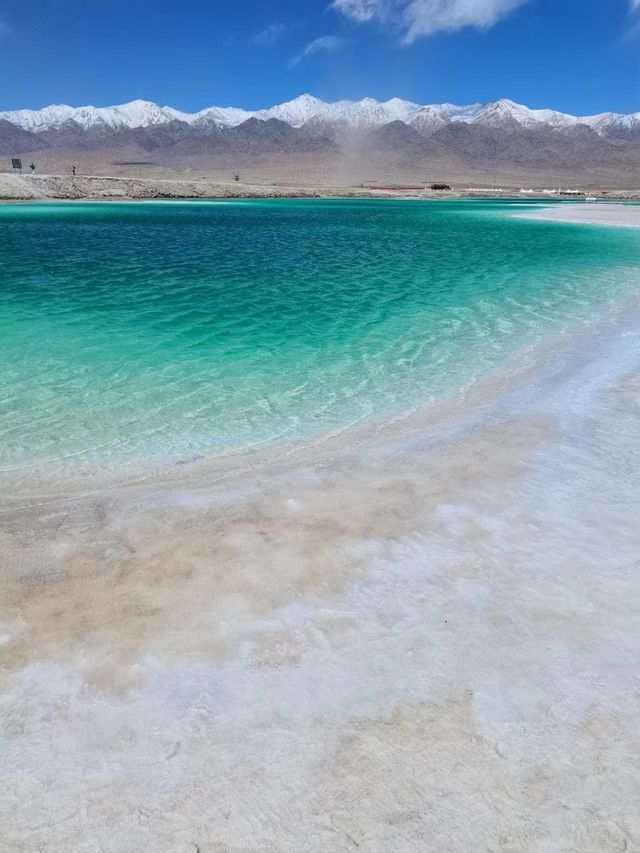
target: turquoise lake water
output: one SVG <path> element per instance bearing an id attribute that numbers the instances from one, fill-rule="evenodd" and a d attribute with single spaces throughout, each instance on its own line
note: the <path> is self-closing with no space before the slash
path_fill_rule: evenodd
<path id="1" fill-rule="evenodd" d="M 40 465 L 80 466 L 88 475 L 114 464 L 141 470 L 150 460 L 175 462 L 279 437 L 295 438 L 341 427 L 373 414 L 408 412 L 434 396 L 484 375 L 523 345 L 536 343 L 555 330 L 588 322 L 600 304 L 619 298 L 637 286 L 640 263 L 640 236 L 633 230 L 562 225 L 514 218 L 511 213 L 522 208 L 499 200 L 435 202 L 343 200 L 273 200 L 236 202 L 54 203 L 0 207 L 0 469 L 33 478 Z"/>

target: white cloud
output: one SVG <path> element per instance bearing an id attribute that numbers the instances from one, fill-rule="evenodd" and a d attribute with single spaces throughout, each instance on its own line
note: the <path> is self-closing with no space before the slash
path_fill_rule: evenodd
<path id="1" fill-rule="evenodd" d="M 252 40 L 256 45 L 265 46 L 270 46 L 277 42 L 284 34 L 287 28 L 284 24 L 277 22 L 273 22 L 257 33 L 253 36 Z"/>
<path id="2" fill-rule="evenodd" d="M 635 17 L 633 23 L 623 35 L 623 41 L 627 41 L 635 39 L 640 33 L 640 14 L 637 19 Z M 640 13 L 640 0 L 630 0 L 630 14 L 635 15 L 635 13 Z"/>
<path id="3" fill-rule="evenodd" d="M 295 56 L 290 60 L 289 65 L 291 67 L 295 66 L 305 59 L 320 52 L 333 52 L 342 48 L 347 44 L 347 40 L 337 36 L 331 35 L 318 37 L 309 43 Z"/>
<path id="4" fill-rule="evenodd" d="M 386 18 L 392 4 L 389 0 L 333 0 L 331 5 L 336 9 L 355 21 L 362 22 L 369 21 L 375 18 L 382 19 Z"/>
<path id="5" fill-rule="evenodd" d="M 0 20 L 0 37 L 12 35 L 12 31 L 10 27 L 4 22 Z"/>
<path id="6" fill-rule="evenodd" d="M 485 30 L 493 25 L 529 0 L 333 0 L 332 4 L 333 8 L 355 21 L 361 22 L 375 20 L 384 21 L 399 28 L 406 42 L 413 42 L 416 38 L 442 31 L 451 31 L 471 26 Z M 640 7 L 640 0 L 630 0 L 634 5 Z"/>

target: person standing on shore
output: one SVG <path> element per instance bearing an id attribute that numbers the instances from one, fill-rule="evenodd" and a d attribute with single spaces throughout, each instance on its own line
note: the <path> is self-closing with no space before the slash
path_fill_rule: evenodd
<path id="1" fill-rule="evenodd" d="M 72 174 L 75 178 L 76 174 L 76 166 L 74 165 L 72 165 Z"/>

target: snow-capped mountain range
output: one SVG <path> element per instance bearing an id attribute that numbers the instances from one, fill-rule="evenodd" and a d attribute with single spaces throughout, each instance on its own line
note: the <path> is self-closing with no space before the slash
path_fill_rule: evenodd
<path id="1" fill-rule="evenodd" d="M 584 124 L 601 136 L 640 134 L 640 113 L 625 114 L 607 113 L 590 116 L 575 116 L 548 109 L 532 109 L 506 99 L 486 104 L 480 103 L 464 106 L 449 104 L 423 105 L 396 98 L 383 102 L 368 98 L 358 101 L 346 100 L 328 103 L 305 93 L 294 100 L 261 110 L 249 111 L 233 107 L 209 107 L 194 113 L 186 113 L 167 106 L 161 107 L 152 102 L 137 100 L 125 104 L 107 107 L 52 105 L 39 110 L 20 110 L 0 112 L 0 118 L 26 131 L 38 134 L 72 125 L 90 132 L 156 127 L 178 121 L 196 128 L 216 127 L 221 129 L 235 127 L 252 118 L 263 121 L 277 119 L 295 128 L 321 126 L 349 129 L 368 129 L 382 126 L 394 121 L 400 121 L 412 127 L 420 134 L 426 136 L 453 122 L 499 127 L 534 129 L 540 126 L 562 131 Z"/>

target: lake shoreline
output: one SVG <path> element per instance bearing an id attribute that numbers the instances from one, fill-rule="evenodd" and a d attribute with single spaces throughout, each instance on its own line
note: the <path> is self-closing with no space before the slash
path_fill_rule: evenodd
<path id="1" fill-rule="evenodd" d="M 555 205 L 536 210 L 515 214 L 520 218 L 549 222 L 617 227 L 640 228 L 640 205 L 602 202 L 576 204 L 567 202 L 560 205 Z"/>
<path id="2" fill-rule="evenodd" d="M 213 486 L 172 483 L 138 494 L 114 493 L 3 516 L 5 609 L 21 616 L 4 622 L 3 705 L 22 730 L 6 746 L 5 840 L 76 846 L 88 833 L 128 853 L 147 841 L 164 853 L 215 842 L 247 849 L 349 851 L 354 837 L 372 851 L 389 850 L 395 829 L 382 817 L 394 808 L 412 812 L 428 801 L 430 808 L 405 831 L 413 845 L 427 832 L 442 849 L 492 844 L 498 830 L 523 837 L 519 850 L 535 853 L 549 839 L 567 849 L 602 850 L 602 839 L 635 838 L 640 831 L 635 805 L 637 767 L 627 756 L 638 742 L 632 674 L 640 647 L 630 624 L 638 610 L 634 563 L 633 477 L 612 490 L 611 467 L 639 438 L 630 416 L 637 404 L 637 318 L 628 318 L 547 353 L 542 362 L 520 358 L 521 378 L 452 421 L 357 447 L 253 468 Z M 17 800 L 28 779 L 39 780 L 54 758 L 59 772 L 44 792 Z M 317 803 L 338 823 L 348 815 L 348 836 L 327 835 L 317 823 Z M 78 811 L 105 784 L 113 795 Z M 277 811 L 277 827 L 261 821 L 264 808 Z M 46 821 L 53 810 L 66 819 L 54 827 Z M 442 803 L 436 793 L 446 783 L 450 796 Z M 250 822 L 232 812 L 239 801 Z M 142 824 L 135 803 L 147 802 Z M 91 755 L 92 771 L 76 770 Z M 377 808 L 352 807 L 373 798 Z M 474 796 L 479 784 L 489 799 Z M 562 798 L 572 803 L 568 820 Z"/>
<path id="3" fill-rule="evenodd" d="M 594 288 L 599 298 L 526 342 L 507 324 L 519 347 L 486 372 L 474 368 L 463 382 L 396 418 L 380 412 L 300 441 L 274 441 L 219 457 L 199 456 L 138 479 L 84 491 L 78 485 L 47 494 L 43 473 L 34 470 L 33 492 L 11 495 L 8 476 L 0 508 L 3 594 L 0 598 L 0 721 L 4 728 L 1 850 L 48 848 L 55 853 L 92 846 L 124 853 L 257 850 L 295 853 L 419 851 L 428 840 L 434 850 L 502 849 L 530 853 L 553 849 L 597 853 L 633 847 L 640 838 L 637 661 L 640 654 L 637 511 L 640 500 L 640 373 L 640 270 L 633 255 L 581 279 L 564 304 L 575 305 Z M 601 237 L 620 246 L 633 236 L 570 228 L 554 246 L 557 263 L 575 240 L 588 252 Z M 555 316 L 552 287 L 544 299 L 513 293 L 525 314 Z M 559 233 L 556 227 L 511 221 L 508 246 L 520 244 L 524 231 Z M 479 285 L 484 298 L 497 273 L 493 267 Z M 458 328 L 467 352 L 472 337 Z M 483 234 L 495 236 L 497 216 Z"/>
<path id="4" fill-rule="evenodd" d="M 0 178 L 0 204 L 47 200 L 110 201 L 215 199 L 324 198 L 354 198 L 371 199 L 394 198 L 408 199 L 495 198 L 515 198 L 544 201 L 552 198 L 571 199 L 567 196 L 509 187 L 502 189 L 494 187 L 486 189 L 455 187 L 448 191 L 403 189 L 401 184 L 398 188 L 386 188 L 313 185 L 309 186 L 226 183 L 212 180 L 156 179 L 98 176 L 40 175 L 24 175 L 1 173 Z M 640 190 L 625 190 L 613 190 L 606 193 L 596 192 L 599 197 L 615 200 L 640 200 Z M 588 188 L 585 192 L 588 196 L 594 191 Z"/>

